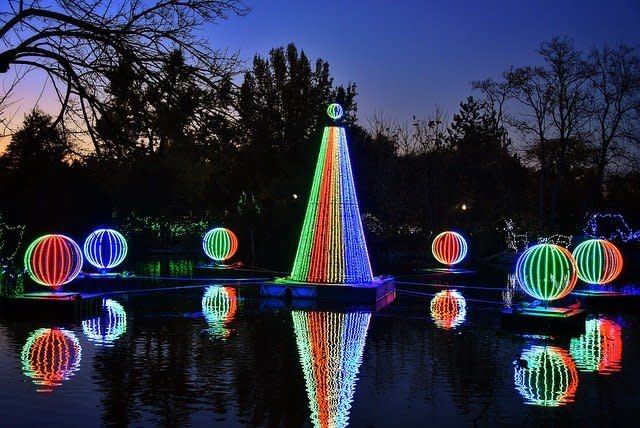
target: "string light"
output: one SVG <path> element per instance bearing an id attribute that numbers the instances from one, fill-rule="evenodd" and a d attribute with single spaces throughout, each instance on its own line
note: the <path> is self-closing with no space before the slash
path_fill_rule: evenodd
<path id="1" fill-rule="evenodd" d="M 616 246 L 607 240 L 599 239 L 591 239 L 581 243 L 574 249 L 573 254 L 577 264 L 578 272 L 578 277 L 583 281 L 589 284 L 605 284 L 611 282 L 621 273 L 623 265 L 623 259 L 622 255 Z"/>
<path id="2" fill-rule="evenodd" d="M 352 284 L 371 282 L 373 278 L 362 225 L 351 167 L 345 131 L 343 127 L 325 127 L 305 217 L 290 279 L 297 281 L 319 283 Z"/>
<path id="3" fill-rule="evenodd" d="M 569 235 L 556 234 L 545 237 L 538 238 L 538 244 L 553 244 L 561 246 L 566 248 L 572 245 L 573 236 Z"/>
<path id="4" fill-rule="evenodd" d="M 352 312 L 346 313 L 293 311 L 292 316 L 297 346 L 305 380 L 311 414 L 311 421 L 315 428 L 346 427 L 355 389 L 356 377 L 360 367 L 371 313 Z"/>
<path id="5" fill-rule="evenodd" d="M 102 271 L 114 268 L 123 262 L 127 254 L 128 248 L 126 240 L 120 232 L 112 229 L 98 229 L 90 234 L 84 242 L 84 256 L 90 264 Z"/>
<path id="6" fill-rule="evenodd" d="M 66 236 L 57 234 L 51 234 L 42 236 L 33 241 L 27 249 L 25 253 L 24 260 L 25 267 L 29 275 L 36 283 L 56 289 L 73 280 L 79 273 L 81 269 L 83 261 L 82 253 L 79 246 L 70 238 Z"/>
<path id="7" fill-rule="evenodd" d="M 435 295 L 430 304 L 430 310 L 431 316 L 437 327 L 444 329 L 454 329 L 464 322 L 466 315 L 466 302 L 463 296 L 457 290 L 442 290 Z"/>
<path id="8" fill-rule="evenodd" d="M 74 333 L 60 328 L 43 328 L 35 331 L 29 336 L 21 352 L 22 369 L 24 374 L 32 379 L 35 384 L 41 386 L 38 392 L 51 392 L 55 387 L 59 386 L 79 369 L 82 353 L 80 344 Z"/>
<path id="9" fill-rule="evenodd" d="M 238 240 L 235 234 L 229 229 L 222 227 L 217 227 L 210 230 L 203 236 L 202 245 L 204 251 L 207 256 L 216 262 L 223 262 L 233 257 L 237 250 L 238 246 Z"/>
<path id="10" fill-rule="evenodd" d="M 237 299 L 236 290 L 231 287 L 210 286 L 206 290 L 202 300 L 202 308 L 203 314 L 209 326 L 208 332 L 213 339 L 219 339 L 226 340 L 230 335 L 231 331 L 229 325 L 234 318 L 237 310 Z"/>
<path id="11" fill-rule="evenodd" d="M 576 366 L 566 350 L 552 346 L 538 346 L 534 345 L 522 352 L 520 359 L 523 363 L 516 366 L 514 376 L 515 387 L 525 400 L 525 404 L 548 407 L 558 407 L 573 402 L 579 381 Z"/>
<path id="12" fill-rule="evenodd" d="M 589 215 L 586 225 L 583 230 L 585 234 L 592 238 L 601 239 L 605 239 L 609 241 L 628 242 L 636 241 L 640 240 L 640 230 L 636 231 L 632 230 L 622 214 L 610 213 L 593 213 Z M 603 232 L 603 224 L 608 224 L 610 230 L 608 234 Z"/>
<path id="13" fill-rule="evenodd" d="M 576 263 L 570 252 L 566 249 L 554 244 L 538 244 L 526 250 L 518 259 L 515 272 L 518 282 L 525 292 L 534 298 L 547 301 L 563 298 L 571 292 L 577 282 Z"/>
<path id="14" fill-rule="evenodd" d="M 437 261 L 443 264 L 451 266 L 460 263 L 465 258 L 468 249 L 466 241 L 462 235 L 453 231 L 445 231 L 437 235 L 432 242 L 432 252 Z"/>
<path id="15" fill-rule="evenodd" d="M 101 316 L 82 321 L 82 326 L 83 332 L 89 340 L 100 346 L 104 346 L 108 347 L 113 346 L 113 343 L 126 332 L 127 326 L 127 315 L 122 305 L 116 301 L 111 299 L 103 299 Z"/>
<path id="16" fill-rule="evenodd" d="M 505 225 L 502 230 L 506 233 L 506 241 L 507 247 L 512 249 L 517 253 L 524 250 L 528 248 L 529 244 L 528 236 L 526 232 L 522 233 L 516 233 L 515 222 L 511 219 L 505 220 Z"/>
<path id="17" fill-rule="evenodd" d="M 618 324 L 611 320 L 604 318 L 586 320 L 585 333 L 578 338 L 572 338 L 570 344 L 570 351 L 571 355 L 575 360 L 577 366 L 581 371 L 592 372 L 596 372 L 606 375 L 621 371 L 622 351 L 622 329 Z"/>

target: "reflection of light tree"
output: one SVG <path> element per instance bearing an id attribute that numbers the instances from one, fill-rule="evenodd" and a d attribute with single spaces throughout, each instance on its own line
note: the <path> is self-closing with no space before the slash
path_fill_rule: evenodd
<path id="1" fill-rule="evenodd" d="M 66 380 L 79 369 L 81 358 L 81 345 L 73 332 L 58 328 L 48 329 L 44 328 L 34 331 L 28 338 L 21 352 L 22 367 L 24 374 L 32 379 L 35 384 L 44 387 L 38 392 L 49 392 Z"/>
<path id="2" fill-rule="evenodd" d="M 516 367 L 514 375 L 515 387 L 525 399 L 525 403 L 548 407 L 555 407 L 573 402 L 578 385 L 578 374 L 574 363 L 567 351 L 559 347 L 534 345 L 523 351 L 520 359 L 526 361 L 526 365 Z"/>
<path id="3" fill-rule="evenodd" d="M 595 371 L 602 374 L 610 374 L 621 370 L 622 344 L 622 340 L 621 327 L 616 323 L 610 320 L 603 318 L 587 320 L 585 334 L 577 338 L 571 339 L 570 348 L 570 353 L 575 360 L 578 368 L 583 371 Z"/>
<path id="4" fill-rule="evenodd" d="M 212 338 L 226 340 L 230 334 L 229 323 L 234 319 L 237 309 L 237 301 L 236 290 L 231 287 L 211 286 L 207 288 L 202 300 L 202 310 L 206 320 L 209 325 L 209 332 Z"/>
<path id="5" fill-rule="evenodd" d="M 126 313 L 121 304 L 114 300 L 110 299 L 103 299 L 102 308 L 102 312 L 100 316 L 87 320 L 82 321 L 82 325 L 83 331 L 89 340 L 100 346 L 112 346 L 114 341 L 116 340 L 126 332 L 127 326 Z"/>
<path id="6" fill-rule="evenodd" d="M 438 327 L 445 329 L 454 329 L 464 322 L 466 315 L 466 302 L 463 296 L 455 290 L 444 290 L 437 293 L 432 300 L 430 306 L 431 316 Z"/>
<path id="7" fill-rule="evenodd" d="M 312 423 L 317 427 L 346 427 L 355 389 L 356 377 L 360 366 L 371 313 L 361 313 L 355 312 L 345 313 L 293 311 L 292 315 L 297 344 L 306 384 L 311 414 Z"/>

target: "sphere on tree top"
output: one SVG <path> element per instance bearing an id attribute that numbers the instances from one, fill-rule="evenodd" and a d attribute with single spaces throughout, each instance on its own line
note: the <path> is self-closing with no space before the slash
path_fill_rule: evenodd
<path id="1" fill-rule="evenodd" d="M 332 120 L 336 121 L 342 117 L 344 112 L 343 113 L 343 109 L 340 104 L 335 103 L 331 103 L 327 108 L 327 114 Z"/>

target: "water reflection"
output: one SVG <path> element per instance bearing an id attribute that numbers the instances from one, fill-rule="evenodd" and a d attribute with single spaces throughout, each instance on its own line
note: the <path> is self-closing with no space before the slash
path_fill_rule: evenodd
<path id="1" fill-rule="evenodd" d="M 514 375 L 515 388 L 519 391 L 527 404 L 549 407 L 556 407 L 573 402 L 579 381 L 576 366 L 566 350 L 553 346 L 542 346 L 532 345 L 529 349 L 525 349 L 516 363 Z"/>
<path id="2" fill-rule="evenodd" d="M 464 297 L 456 290 L 444 290 L 437 293 L 431 301 L 430 306 L 431 317 L 439 328 L 446 329 L 454 329 L 464 322 L 466 317 L 466 302 Z"/>
<path id="3" fill-rule="evenodd" d="M 597 372 L 601 374 L 610 374 L 621 370 L 622 346 L 622 329 L 618 324 L 611 320 L 605 318 L 587 319 L 586 324 L 585 334 L 577 338 L 571 339 L 570 348 L 570 353 L 575 360 L 577 366 L 581 371 L 592 372 Z"/>
<path id="4" fill-rule="evenodd" d="M 360 366 L 371 314 L 358 312 L 341 313 L 327 312 L 313 312 L 293 311 L 292 316 L 297 345 L 306 385 L 312 422 L 315 427 L 345 427 L 348 423 L 348 418 L 354 394 L 357 374 Z"/>
<path id="5" fill-rule="evenodd" d="M 122 305 L 116 301 L 111 299 L 103 299 L 101 315 L 91 319 L 82 321 L 82 326 L 83 332 L 88 339 L 99 346 L 113 346 L 113 343 L 126 332 L 127 326 L 126 313 Z"/>
<path id="6" fill-rule="evenodd" d="M 205 291 L 202 301 L 202 312 L 209 326 L 208 332 L 212 339 L 220 339 L 225 340 L 230 336 L 231 332 L 229 325 L 234 318 L 237 310 L 237 298 L 236 291 L 233 287 L 213 286 L 209 286 Z"/>
<path id="7" fill-rule="evenodd" d="M 139 275 L 157 277 L 177 277 L 188 278 L 193 276 L 193 271 L 195 264 L 193 260 L 185 259 L 173 259 L 166 257 L 162 257 L 162 258 L 146 262 L 137 266 L 136 271 Z"/>
<path id="8" fill-rule="evenodd" d="M 21 352 L 22 369 L 24 374 L 32 379 L 35 384 L 41 386 L 37 392 L 51 392 L 56 387 L 61 385 L 63 381 L 68 380 L 73 373 L 79 369 L 82 354 L 80 344 L 74 333 L 60 328 L 42 328 L 33 332 L 28 338 Z"/>

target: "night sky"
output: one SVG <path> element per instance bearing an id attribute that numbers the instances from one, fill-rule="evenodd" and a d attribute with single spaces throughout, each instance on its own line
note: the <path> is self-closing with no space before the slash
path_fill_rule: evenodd
<path id="1" fill-rule="evenodd" d="M 293 42 L 313 60 L 320 57 L 328 61 L 336 83 L 355 82 L 358 86 L 359 117 L 364 124 L 373 112 L 383 112 L 390 117 L 404 121 L 410 119 L 413 114 L 423 117 L 429 114 L 437 103 L 451 115 L 457 110 L 458 103 L 471 93 L 470 81 L 491 76 L 499 77 L 500 73 L 511 65 L 530 65 L 540 61 L 535 52 L 540 43 L 557 35 L 573 38 L 578 48 L 624 43 L 638 47 L 640 40 L 640 0 L 577 1 L 521 0 L 508 2 L 493 0 L 476 1 L 424 0 L 384 1 L 379 0 L 331 1 L 272 0 L 268 1 L 248 1 L 253 10 L 248 16 L 231 18 L 204 28 L 202 33 L 214 46 L 238 51 L 249 68 L 254 54 L 266 55 L 271 48 Z M 35 73 L 21 88 L 22 108 L 29 110 L 42 89 L 43 75 Z M 47 111 L 53 103 L 45 96 L 39 103 Z"/>

